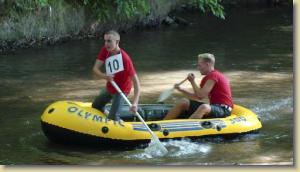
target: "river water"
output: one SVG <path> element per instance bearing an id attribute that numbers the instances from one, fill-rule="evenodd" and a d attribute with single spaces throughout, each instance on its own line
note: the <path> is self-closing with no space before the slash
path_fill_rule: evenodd
<path id="1" fill-rule="evenodd" d="M 136 32 L 130 32 L 122 35 L 121 45 L 132 57 L 141 82 L 142 92 L 140 103 L 154 103 L 162 91 L 172 87 L 174 83 L 181 81 L 189 72 L 193 72 L 199 81 L 200 75 L 195 66 L 197 60 L 196 55 L 200 53 L 210 52 L 216 55 L 216 68 L 222 71 L 230 79 L 235 103 L 242 105 L 257 113 L 262 120 L 263 126 L 259 134 L 250 134 L 234 140 L 226 141 L 218 138 L 196 142 L 188 140 L 165 142 L 165 146 L 170 150 L 169 154 L 163 157 L 152 157 L 143 150 L 123 151 L 108 151 L 83 147 L 57 145 L 49 142 L 42 132 L 40 124 L 40 117 L 44 109 L 51 103 L 58 100 L 92 101 L 105 83 L 94 78 L 91 69 L 103 40 L 90 40 L 74 41 L 63 44 L 35 49 L 26 49 L 0 56 L 0 124 L 1 128 L 0 137 L 0 164 L 7 165 L 55 164 L 62 165 L 72 164 L 110 166 L 123 165 L 226 165 L 247 164 L 292 165 L 294 161 L 294 112 L 293 37 L 293 12 L 292 8 L 276 8 L 231 10 L 227 11 L 227 19 L 223 20 L 197 13 L 180 15 L 193 23 L 188 27 L 175 27 L 152 29 Z M 172 104 L 182 96 L 176 92 L 167 102 Z"/>

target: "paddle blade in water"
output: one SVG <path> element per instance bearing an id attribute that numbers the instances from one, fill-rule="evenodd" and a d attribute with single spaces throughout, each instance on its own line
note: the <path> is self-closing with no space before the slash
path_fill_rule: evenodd
<path id="1" fill-rule="evenodd" d="M 154 157 L 161 157 L 167 154 L 168 152 L 168 151 L 165 147 L 158 139 L 158 138 L 153 137 L 155 138 L 152 138 L 150 143 L 146 149 L 145 148 L 145 152 L 149 154 Z"/>
<path id="2" fill-rule="evenodd" d="M 171 89 L 166 90 L 161 93 L 159 98 L 158 98 L 157 102 L 162 102 L 166 100 L 166 99 L 170 97 L 173 92 L 173 88 Z"/>

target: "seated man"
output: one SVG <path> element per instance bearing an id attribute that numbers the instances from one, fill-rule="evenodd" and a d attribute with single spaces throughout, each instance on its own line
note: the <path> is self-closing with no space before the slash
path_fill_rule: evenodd
<path id="1" fill-rule="evenodd" d="M 174 88 L 183 93 L 189 99 L 184 99 L 172 108 L 165 117 L 165 120 L 178 118 L 179 115 L 183 113 L 190 115 L 189 118 L 194 119 L 200 119 L 204 117 L 213 118 L 221 118 L 229 116 L 233 107 L 233 103 L 231 94 L 231 90 L 229 82 L 222 73 L 214 69 L 215 59 L 214 55 L 208 53 L 198 54 L 198 68 L 201 74 L 206 76 L 201 80 L 200 86 L 199 88 L 195 82 L 195 77 L 193 73 L 188 74 L 187 79 L 191 84 L 193 88 L 193 92 L 183 89 L 177 84 L 174 85 Z M 210 104 L 199 102 L 204 98 L 208 97 Z"/>

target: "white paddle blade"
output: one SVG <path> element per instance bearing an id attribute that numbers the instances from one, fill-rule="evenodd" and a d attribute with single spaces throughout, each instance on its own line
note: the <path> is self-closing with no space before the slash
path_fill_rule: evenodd
<path id="1" fill-rule="evenodd" d="M 161 93 L 159 98 L 158 98 L 157 102 L 162 102 L 166 100 L 166 99 L 170 97 L 173 92 L 174 89 L 173 88 L 171 89 L 166 90 Z"/>
<path id="2" fill-rule="evenodd" d="M 165 155 L 169 152 L 168 151 L 165 146 L 161 143 L 157 137 L 152 137 L 151 141 L 146 149 L 145 148 L 146 153 L 147 153 L 153 156 L 154 157 L 160 157 Z"/>

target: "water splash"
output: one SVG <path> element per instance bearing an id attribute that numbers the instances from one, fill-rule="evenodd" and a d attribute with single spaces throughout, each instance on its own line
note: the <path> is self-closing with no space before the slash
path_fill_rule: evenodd
<path id="1" fill-rule="evenodd" d="M 164 156 L 164 158 L 169 157 L 177 157 L 181 158 L 185 156 L 187 157 L 196 154 L 207 154 L 210 152 L 211 148 L 211 146 L 202 143 L 192 142 L 192 141 L 188 139 L 184 139 L 182 140 L 171 140 L 167 142 L 163 142 L 162 144 L 167 148 L 169 152 Z M 156 158 L 158 157 L 146 148 L 145 150 L 139 150 L 139 152 L 135 152 L 135 153 L 136 154 L 124 156 L 127 158 L 134 158 L 143 160 Z"/>
<path id="2" fill-rule="evenodd" d="M 257 105 L 256 104 L 254 108 L 251 108 L 254 112 L 260 116 L 263 121 L 274 120 L 279 119 L 282 113 L 278 113 L 278 111 L 286 111 L 292 113 L 293 111 L 293 99 L 292 97 L 288 97 L 288 98 L 281 99 L 272 101 L 271 102 L 261 103 Z"/>
<path id="3" fill-rule="evenodd" d="M 188 156 L 194 154 L 206 154 L 210 152 L 211 148 L 212 147 L 206 144 L 195 142 L 193 142 L 189 140 L 172 140 L 166 143 L 169 152 L 168 156 L 173 157 L 177 157 Z"/>
<path id="4" fill-rule="evenodd" d="M 146 149 L 145 147 L 145 151 L 148 155 L 149 154 L 153 157 L 161 157 L 165 156 L 168 152 L 168 150 L 166 149 L 162 143 L 157 143 L 160 141 L 158 140 L 156 141 L 152 139 L 150 143 Z M 163 145 L 160 145 L 161 144 Z"/>

